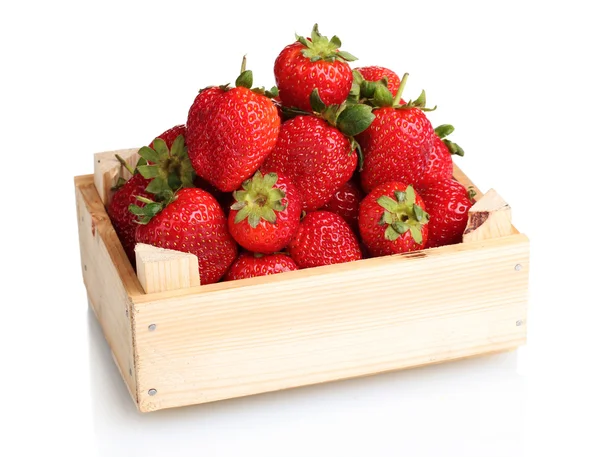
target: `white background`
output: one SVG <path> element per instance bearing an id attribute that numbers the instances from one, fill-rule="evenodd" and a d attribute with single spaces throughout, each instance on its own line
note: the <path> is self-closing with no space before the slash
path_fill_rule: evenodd
<path id="1" fill-rule="evenodd" d="M 597 67 L 600 36 L 591 1 L 399 2 L 382 0 L 366 2 L 258 2 L 163 2 L 3 2 L 0 8 L 0 108 L 2 199 L 0 234 L 3 262 L 0 332 L 0 417 L 3 421 L 0 455 L 123 456 L 458 456 L 465 457 L 557 455 L 600 456 L 600 420 L 598 242 L 599 71 Z M 279 51 L 298 34 L 307 34 L 316 21 L 324 35 L 340 35 L 344 49 L 360 57 L 356 65 L 379 64 L 411 75 L 405 93 L 410 99 L 426 88 L 429 104 L 439 106 L 430 116 L 434 124 L 453 123 L 457 129 L 451 138 L 467 151 L 459 164 L 483 191 L 493 187 L 512 205 L 515 226 L 531 238 L 530 306 L 527 345 L 513 353 L 144 415 L 136 413 L 88 307 L 80 269 L 72 177 L 93 171 L 92 153 L 144 145 L 164 130 L 184 121 L 196 92 L 204 86 L 234 81 L 245 53 L 258 85 L 273 86 L 272 64 Z"/>

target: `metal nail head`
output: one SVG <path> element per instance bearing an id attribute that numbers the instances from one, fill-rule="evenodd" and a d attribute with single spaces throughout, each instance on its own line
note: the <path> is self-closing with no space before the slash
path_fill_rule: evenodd
<path id="1" fill-rule="evenodd" d="M 516 326 L 521 326 L 523 323 L 523 321 L 521 320 L 517 320 L 516 322 Z"/>
<path id="2" fill-rule="evenodd" d="M 148 327 L 149 331 L 154 331 L 156 328 L 156 324 L 150 324 Z"/>
<path id="3" fill-rule="evenodd" d="M 516 271 L 520 271 L 522 269 L 522 265 L 520 264 L 516 264 L 514 268 Z"/>
<path id="4" fill-rule="evenodd" d="M 157 391 L 156 389 L 149 389 L 148 393 L 151 397 L 152 396 L 156 395 Z"/>

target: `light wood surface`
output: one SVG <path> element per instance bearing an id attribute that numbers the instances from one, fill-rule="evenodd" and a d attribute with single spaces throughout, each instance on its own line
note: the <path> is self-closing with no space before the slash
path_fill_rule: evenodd
<path id="1" fill-rule="evenodd" d="M 76 199 L 82 273 L 90 304 L 102 328 L 117 365 L 132 397 L 137 401 L 137 389 L 132 327 L 132 303 L 131 294 L 144 294 L 138 280 L 107 215 L 95 187 L 92 175 L 75 178 Z"/>
<path id="2" fill-rule="evenodd" d="M 122 166 L 114 154 L 118 153 L 128 164 L 133 170 L 139 159 L 138 152 L 139 148 L 128 149 L 103 152 L 94 154 L 94 182 L 99 195 L 103 204 L 107 206 L 115 192 L 110 189 L 116 185 L 120 177 L 127 180 L 132 176 L 126 167 Z"/>
<path id="3" fill-rule="evenodd" d="M 512 229 L 511 208 L 494 189 L 490 189 L 469 209 L 467 225 L 463 235 L 463 242 L 467 242 L 480 241 L 485 239 L 502 237 L 512 234 Z"/>
<path id="4" fill-rule="evenodd" d="M 147 295 L 134 301 L 135 329 L 139 363 L 140 409 L 146 411 L 205 402 L 364 375 L 513 348 L 525 342 L 528 262 L 528 241 L 523 234 L 504 238 L 432 249 L 419 256 L 390 256 L 347 264 L 290 272 L 263 278 L 259 281 L 241 280 L 233 287 L 197 287 L 169 299 L 165 294 Z M 152 388 L 157 392 L 152 397 L 148 393 Z"/>
<path id="5" fill-rule="evenodd" d="M 135 247 L 136 267 L 138 278 L 145 292 L 150 293 L 160 292 L 187 288 L 200 285 L 200 280 L 198 263 L 198 259 L 196 255 L 158 247 L 142 243 L 138 243 Z"/>

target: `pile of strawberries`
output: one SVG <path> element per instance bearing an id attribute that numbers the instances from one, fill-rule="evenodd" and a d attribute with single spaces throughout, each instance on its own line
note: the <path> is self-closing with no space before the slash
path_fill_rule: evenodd
<path id="1" fill-rule="evenodd" d="M 424 91 L 414 102 L 401 99 L 408 78 L 378 66 L 352 68 L 353 55 L 341 50 L 340 39 L 323 37 L 315 24 L 310 38 L 300 37 L 281 51 L 274 63 L 275 88 L 253 88 L 252 73 L 245 68 L 245 57 L 234 87 L 228 84 L 203 88 L 190 106 L 186 123 L 167 130 L 139 151 L 141 158 L 128 181 L 120 184 L 107 210 L 127 254 L 135 266 L 134 244 L 144 243 L 197 255 L 202 284 L 250 277 L 412 251 L 460 242 L 472 202 L 468 190 L 452 178 L 452 154 L 463 155 L 462 148 L 444 138 L 454 129 L 448 124 L 434 129 L 426 115 Z"/>

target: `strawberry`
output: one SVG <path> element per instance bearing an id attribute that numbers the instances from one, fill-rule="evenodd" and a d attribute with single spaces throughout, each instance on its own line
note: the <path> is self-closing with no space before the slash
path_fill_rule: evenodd
<path id="1" fill-rule="evenodd" d="M 374 82 L 379 81 L 385 78 L 386 85 L 392 95 L 396 95 L 397 92 L 400 86 L 401 81 L 398 75 L 393 71 L 387 68 L 379 66 L 366 66 L 353 69 L 359 72 L 364 80 Z"/>
<path id="2" fill-rule="evenodd" d="M 345 219 L 353 229 L 358 229 L 358 223 L 359 205 L 363 195 L 362 191 L 358 185 L 351 179 L 344 184 L 335 192 L 333 197 L 321 209 L 336 213 Z"/>
<path id="3" fill-rule="evenodd" d="M 135 232 L 137 228 L 136 217 L 128 208 L 132 204 L 141 207 L 145 204 L 136 198 L 139 196 L 149 198 L 153 197 L 152 191 L 156 191 L 159 185 L 165 185 L 164 181 L 158 180 L 149 188 L 155 174 L 168 177 L 175 186 L 179 186 L 183 180 L 189 179 L 192 174 L 192 170 L 186 155 L 184 143 L 185 126 L 178 125 L 162 133 L 147 147 L 140 149 L 141 160 L 135 170 L 131 169 L 121 158 L 117 156 L 123 165 L 128 168 L 132 176 L 127 182 L 120 182 L 116 191 L 107 208 L 108 215 L 131 263 L 135 266 Z M 181 134 L 181 138 L 177 143 L 176 148 L 172 147 Z M 151 161 L 149 166 L 145 164 L 150 160 L 154 160 L 154 166 Z M 158 149 L 154 148 L 153 143 L 157 144 Z M 190 186 L 189 181 L 185 183 Z M 140 173 L 140 169 L 144 174 Z"/>
<path id="4" fill-rule="evenodd" d="M 322 119 L 311 115 L 299 115 L 282 123 L 277 142 L 273 151 L 264 162 L 263 168 L 284 174 L 291 178 L 300 194 L 303 209 L 307 211 L 318 209 L 331 199 L 336 191 L 352 176 L 357 164 L 357 156 L 350 139 L 339 130 Z"/>
<path id="5" fill-rule="evenodd" d="M 429 154 L 433 144 L 434 130 L 424 112 L 425 100 L 424 90 L 418 99 L 404 104 L 400 104 L 400 97 L 407 79 L 405 74 L 400 88 L 393 100 L 390 92 L 385 88 L 375 94 L 374 104 L 381 107 L 372 110 L 375 118 L 366 130 L 359 134 L 356 139 L 362 148 L 364 156 L 364 162 L 361 174 L 361 183 L 364 191 L 368 193 L 377 186 L 389 181 L 398 181 L 412 184 L 417 183 L 425 170 Z"/>
<path id="6" fill-rule="evenodd" d="M 408 185 L 397 181 L 391 181 L 378 186 L 369 193 L 361 202 L 359 216 L 359 229 L 361 237 L 372 256 L 381 256 L 424 249 L 428 236 L 428 223 L 429 215 L 425 211 L 425 204 L 420 195 L 416 193 L 412 185 Z"/>
<path id="7" fill-rule="evenodd" d="M 300 269 L 346 262 L 362 259 L 362 255 L 358 240 L 348 223 L 340 215 L 327 211 L 314 211 L 307 214 L 302 220 L 295 236 L 288 246 L 288 251 Z"/>
<path id="8" fill-rule="evenodd" d="M 227 223 L 223 211 L 214 197 L 209 193 L 201 189 L 192 187 L 180 189 L 162 202 L 154 202 L 150 200 L 145 200 L 146 205 L 142 208 L 132 205 L 129 209 L 139 217 L 140 224 L 137 229 L 135 238 L 137 243 L 144 243 L 168 249 L 191 253 L 198 257 L 201 284 L 208 284 L 216 282 L 224 275 L 237 256 L 237 245 L 227 230 Z"/>
<path id="9" fill-rule="evenodd" d="M 436 134 L 433 139 L 433 145 L 428 158 L 424 173 L 419 180 L 421 185 L 424 185 L 448 178 L 452 178 L 453 174 L 453 164 L 452 155 L 464 156 L 464 152 L 462 148 L 455 143 L 444 138 L 454 131 L 454 127 L 445 123 L 434 130 Z"/>
<path id="10" fill-rule="evenodd" d="M 466 227 L 468 216 L 468 211 L 473 204 L 469 197 L 468 191 L 463 185 L 451 178 L 447 178 L 437 182 L 428 184 L 423 188 L 419 188 L 419 193 L 422 197 L 430 217 L 429 225 L 429 237 L 427 243 L 427 247 L 433 247 L 459 243 L 462 241 L 462 235 Z"/>
<path id="11" fill-rule="evenodd" d="M 263 89 L 252 89 L 252 73 L 242 64 L 242 72 L 236 81 L 236 87 L 232 88 L 224 86 L 206 88 L 197 95 L 188 113 L 187 126 L 187 140 L 190 159 L 197 174 L 220 190 L 226 192 L 230 192 L 236 189 L 257 170 L 276 144 L 280 123 L 280 119 L 277 109 L 271 99 L 265 95 Z"/>
<path id="12" fill-rule="evenodd" d="M 225 281 L 249 278 L 253 277 L 269 275 L 289 271 L 298 270 L 296 263 L 287 255 L 279 253 L 266 255 L 255 253 L 244 252 L 234 261 L 224 278 Z"/>
<path id="13" fill-rule="evenodd" d="M 283 249 L 290 241 L 298 228 L 300 222 L 301 202 L 299 194 L 291 180 L 284 175 L 272 172 L 263 174 L 258 170 L 254 176 L 243 183 L 241 189 L 234 192 L 235 201 L 232 205 L 228 217 L 228 227 L 232 236 L 242 247 L 253 252 L 269 254 Z"/>
<path id="14" fill-rule="evenodd" d="M 276 58 L 274 66 L 274 74 L 281 101 L 284 106 L 298 108 L 307 112 L 311 111 L 310 95 L 314 89 L 318 89 L 319 94 L 326 105 L 341 104 L 347 98 L 352 86 L 353 76 L 348 62 L 356 60 L 351 54 L 339 50 L 341 42 L 336 35 L 330 40 L 318 32 L 318 24 L 314 24 L 310 39 L 297 36 L 297 41 L 285 47 Z"/>
<path id="15" fill-rule="evenodd" d="M 140 207 L 144 205 L 137 197 L 153 198 L 153 194 L 145 191 L 150 181 L 137 172 L 134 172 L 133 176 L 122 185 L 115 193 L 110 203 L 107 208 L 107 213 L 111 221 L 119 239 L 132 265 L 135 266 L 135 232 L 137 228 L 136 217 L 133 213 L 129 211 L 129 206 L 133 204 Z"/>

